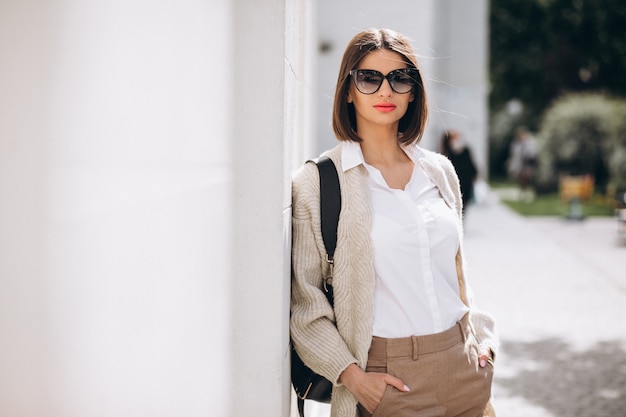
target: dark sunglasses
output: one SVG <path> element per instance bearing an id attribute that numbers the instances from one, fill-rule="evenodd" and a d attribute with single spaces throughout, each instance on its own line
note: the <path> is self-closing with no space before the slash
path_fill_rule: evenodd
<path id="1" fill-rule="evenodd" d="M 369 95 L 377 92 L 380 88 L 384 79 L 387 79 L 391 88 L 395 93 L 404 94 L 411 92 L 416 84 L 420 83 L 419 74 L 419 70 L 412 68 L 395 69 L 386 75 L 376 70 L 360 69 L 351 70 L 349 73 L 352 77 L 357 90 L 363 94 Z"/>

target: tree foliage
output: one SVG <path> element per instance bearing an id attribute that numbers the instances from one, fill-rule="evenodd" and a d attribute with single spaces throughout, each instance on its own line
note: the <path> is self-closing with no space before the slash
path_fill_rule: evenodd
<path id="1" fill-rule="evenodd" d="M 542 112 L 554 99 L 567 92 L 594 91 L 605 91 L 615 95 L 626 96 L 626 37 L 623 32 L 626 25 L 626 0 L 491 0 L 490 31 L 491 56 L 490 67 L 491 86 L 490 105 L 492 112 L 500 111 L 511 99 L 519 99 L 525 107 L 526 124 L 536 128 Z"/>
<path id="2" fill-rule="evenodd" d="M 603 94 L 593 93 L 573 93 L 559 97 L 546 111 L 542 119 L 539 132 L 540 148 L 539 167 L 536 180 L 540 188 L 548 188 L 556 182 L 560 174 L 577 175 L 592 174 L 599 191 L 606 191 L 606 186 L 626 191 L 626 100 L 613 98 Z"/>

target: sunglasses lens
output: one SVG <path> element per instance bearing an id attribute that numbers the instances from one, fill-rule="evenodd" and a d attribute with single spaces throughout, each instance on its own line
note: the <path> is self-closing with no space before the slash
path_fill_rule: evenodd
<path id="1" fill-rule="evenodd" d="M 382 83 L 384 77 L 381 73 L 377 71 L 365 70 L 358 70 L 354 75 L 355 84 L 357 88 L 361 93 L 366 94 L 372 94 L 376 92 Z"/>
<path id="2" fill-rule="evenodd" d="M 417 81 L 416 79 L 417 75 L 413 69 L 409 69 L 407 70 L 397 70 L 390 74 L 389 78 L 392 89 L 397 93 L 403 94 L 411 92 Z"/>
<path id="3" fill-rule="evenodd" d="M 374 94 L 381 86 L 385 78 L 387 78 L 393 91 L 400 94 L 405 94 L 411 92 L 416 84 L 419 84 L 419 71 L 413 68 L 406 68 L 392 71 L 386 76 L 375 70 L 354 70 L 350 72 L 354 80 L 356 88 L 363 94 Z"/>

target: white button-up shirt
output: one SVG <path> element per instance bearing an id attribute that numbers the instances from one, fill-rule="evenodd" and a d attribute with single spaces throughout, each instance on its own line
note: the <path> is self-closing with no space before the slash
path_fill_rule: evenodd
<path id="1" fill-rule="evenodd" d="M 373 219 L 371 234 L 374 248 L 374 263 L 376 278 L 374 297 L 373 335 L 388 338 L 428 335 L 444 331 L 453 326 L 468 310 L 460 298 L 455 259 L 459 246 L 461 223 L 454 210 L 446 204 L 439 191 L 420 165 L 421 150 L 416 146 L 403 148 L 414 164 L 412 176 L 404 190 L 390 188 L 378 169 L 365 163 L 359 143 L 343 141 L 342 164 L 344 171 L 362 164 L 368 169 Z"/>

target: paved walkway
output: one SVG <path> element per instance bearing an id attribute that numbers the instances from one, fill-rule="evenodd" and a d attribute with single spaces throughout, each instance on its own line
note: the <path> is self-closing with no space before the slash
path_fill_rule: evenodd
<path id="1" fill-rule="evenodd" d="M 625 417 L 626 410 L 626 243 L 617 233 L 617 221 L 612 218 L 589 218 L 578 223 L 557 218 L 526 218 L 519 216 L 499 203 L 471 207 L 467 217 L 465 242 L 466 256 L 470 264 L 470 278 L 477 304 L 496 315 L 502 344 L 496 364 L 496 378 L 494 384 L 494 400 L 499 417 Z"/>
<path id="2" fill-rule="evenodd" d="M 580 222 L 567 221 L 557 218 L 523 218 L 497 202 L 469 208 L 466 224 L 465 246 L 470 279 L 477 304 L 497 317 L 502 345 L 496 363 L 496 378 L 494 382 L 494 401 L 499 417 L 626 417 L 626 242 L 618 237 L 616 220 L 609 218 L 590 218 Z M 307 402 L 309 417 L 328 415 L 328 406 Z"/>

